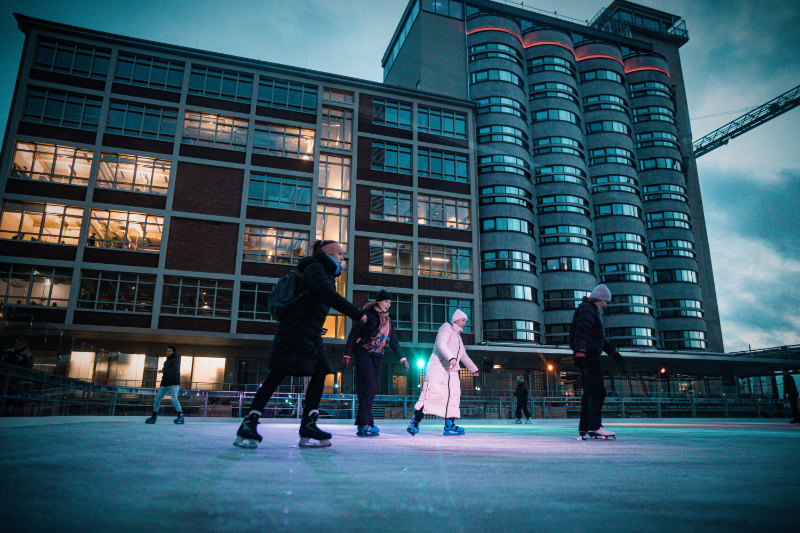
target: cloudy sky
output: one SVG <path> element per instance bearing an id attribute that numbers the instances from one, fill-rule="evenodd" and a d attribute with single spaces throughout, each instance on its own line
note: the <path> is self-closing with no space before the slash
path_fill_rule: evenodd
<path id="1" fill-rule="evenodd" d="M 380 60 L 406 4 L 405 0 L 82 0 L 3 0 L 0 15 L 0 130 L 4 131 L 23 43 L 23 36 L 16 27 L 12 12 L 108 32 L 378 81 L 382 80 Z M 699 159 L 698 163 L 726 351 L 762 348 L 787 344 L 800 344 L 800 245 L 800 107 L 764 124 Z M 691 39 L 681 50 L 694 138 L 698 138 L 750 109 L 800 85 L 800 4 L 795 0 L 639 0 L 641 4 L 683 16 Z M 526 5 L 582 21 L 590 19 L 611 0 L 525 0 Z"/>

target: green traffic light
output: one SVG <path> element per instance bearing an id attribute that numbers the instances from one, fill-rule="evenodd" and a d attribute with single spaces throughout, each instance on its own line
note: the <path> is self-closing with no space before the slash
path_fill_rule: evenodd
<path id="1" fill-rule="evenodd" d="M 426 363 L 424 359 L 422 358 L 417 358 L 416 363 L 417 367 L 420 369 L 424 368 Z"/>

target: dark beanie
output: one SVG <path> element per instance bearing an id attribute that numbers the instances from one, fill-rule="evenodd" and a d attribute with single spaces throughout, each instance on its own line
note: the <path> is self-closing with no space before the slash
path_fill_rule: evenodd
<path id="1" fill-rule="evenodd" d="M 391 296 L 385 289 L 381 289 L 377 295 L 375 299 L 376 302 L 386 300 L 392 300 Z"/>

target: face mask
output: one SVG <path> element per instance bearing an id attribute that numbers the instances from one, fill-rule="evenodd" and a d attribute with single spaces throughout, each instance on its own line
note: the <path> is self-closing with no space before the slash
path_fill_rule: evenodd
<path id="1" fill-rule="evenodd" d="M 334 263 L 336 267 L 335 275 L 337 275 L 344 271 L 344 268 L 338 260 L 337 260 L 332 256 L 328 256 Z"/>

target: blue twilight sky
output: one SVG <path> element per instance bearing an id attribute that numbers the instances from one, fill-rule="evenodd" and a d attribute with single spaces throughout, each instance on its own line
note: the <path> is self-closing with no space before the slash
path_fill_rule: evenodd
<path id="1" fill-rule="evenodd" d="M 380 60 L 406 4 L 406 0 L 48 0 L 3 0 L 0 12 L 0 131 L 4 131 L 24 39 L 17 27 L 12 12 L 102 31 L 312 69 L 381 82 Z M 698 164 L 726 351 L 800 343 L 800 140 L 800 107 L 762 125 L 699 159 Z M 684 17 L 691 40 L 680 49 L 695 139 L 739 116 L 746 108 L 757 106 L 800 84 L 800 4 L 795 0 L 639 0 L 641 4 Z M 525 0 L 525 5 L 582 21 L 590 19 L 611 0 Z"/>

